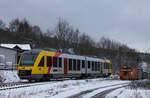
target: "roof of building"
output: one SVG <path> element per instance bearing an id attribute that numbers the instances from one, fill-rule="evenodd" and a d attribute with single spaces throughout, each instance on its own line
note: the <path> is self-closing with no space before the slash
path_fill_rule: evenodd
<path id="1" fill-rule="evenodd" d="M 0 44 L 0 46 L 8 48 L 13 48 L 18 47 L 23 50 L 31 50 L 30 44 Z"/>
<path id="2" fill-rule="evenodd" d="M 10 50 L 17 51 L 17 50 L 13 48 L 9 48 L 1 46 L 0 47 L 0 48 L 9 49 Z"/>

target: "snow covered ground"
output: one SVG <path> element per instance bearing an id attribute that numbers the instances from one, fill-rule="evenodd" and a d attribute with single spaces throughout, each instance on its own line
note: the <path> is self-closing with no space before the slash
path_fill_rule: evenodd
<path id="1" fill-rule="evenodd" d="M 101 87 L 112 85 L 114 84 L 125 83 L 130 82 L 128 81 L 112 80 L 107 80 L 100 78 L 98 79 L 82 80 L 71 80 L 55 82 L 51 82 L 48 84 L 36 86 L 30 87 L 21 88 L 8 90 L 0 91 L 0 98 L 19 98 L 17 97 L 22 98 L 63 98 L 68 97 L 72 95 L 80 93 L 80 92 L 96 88 Z"/>
<path id="2" fill-rule="evenodd" d="M 16 70 L 12 71 L 8 70 L 0 70 L 0 82 L 5 83 L 12 82 L 16 82 L 20 81 L 19 76 L 18 78 L 17 71 Z"/>
<path id="3" fill-rule="evenodd" d="M 133 89 L 123 88 L 119 88 L 121 89 L 118 89 L 110 93 L 105 97 L 108 98 L 150 98 L 150 90 L 138 89 L 137 90 Z"/>
<path id="4" fill-rule="evenodd" d="M 89 93 L 83 96 L 82 98 L 90 98 L 98 94 L 103 92 L 104 91 L 117 88 L 124 86 L 127 86 L 127 84 L 120 84 L 122 85 L 117 85 L 104 88 L 100 88 Z M 113 98 L 112 96 L 111 98 Z"/>
<path id="5" fill-rule="evenodd" d="M 58 81 L 54 81 L 48 82 L 50 83 L 45 82 L 45 85 L 42 85 L 30 87 L 21 88 L 6 90 L 0 91 L 0 98 L 63 98 L 71 96 L 79 93 L 83 91 L 90 90 L 96 88 L 101 88 L 83 96 L 85 98 L 89 98 L 94 95 L 105 90 L 109 88 L 113 88 L 114 87 L 102 88 L 102 87 L 116 84 L 123 83 L 129 83 L 129 81 L 113 80 L 109 80 L 102 78 L 97 78 L 99 79 L 94 79 L 78 80 L 74 80 Z M 106 95 L 106 98 L 150 98 L 150 90 L 138 89 L 136 90 L 128 88 L 124 87 L 126 88 L 122 88 L 115 90 L 110 93 Z M 5 71 L 1 70 L 0 73 L 0 81 L 4 83 L 12 82 L 16 82 L 20 81 L 19 77 L 17 75 L 17 71 Z"/>

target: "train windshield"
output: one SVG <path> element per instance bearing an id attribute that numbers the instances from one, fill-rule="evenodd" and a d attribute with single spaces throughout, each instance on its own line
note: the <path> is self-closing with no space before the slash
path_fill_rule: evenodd
<path id="1" fill-rule="evenodd" d="M 20 64 L 20 66 L 33 66 L 36 59 L 37 55 L 33 54 L 24 54 L 22 57 Z"/>

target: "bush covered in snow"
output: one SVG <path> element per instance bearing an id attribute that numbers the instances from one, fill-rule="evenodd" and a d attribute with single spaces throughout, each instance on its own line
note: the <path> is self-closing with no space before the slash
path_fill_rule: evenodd
<path id="1" fill-rule="evenodd" d="M 116 74 L 117 75 L 110 75 L 110 77 L 108 78 L 116 80 L 120 79 L 120 76 Z"/>
<path id="2" fill-rule="evenodd" d="M 0 82 L 5 83 L 12 82 L 16 82 L 20 81 L 20 80 L 17 74 L 17 71 L 12 71 L 0 70 Z"/>
<path id="3" fill-rule="evenodd" d="M 143 89 L 150 89 L 150 81 L 148 80 L 142 80 L 138 81 L 133 81 L 130 83 L 130 87 L 128 88 L 135 89 L 140 89 L 138 88 Z"/>

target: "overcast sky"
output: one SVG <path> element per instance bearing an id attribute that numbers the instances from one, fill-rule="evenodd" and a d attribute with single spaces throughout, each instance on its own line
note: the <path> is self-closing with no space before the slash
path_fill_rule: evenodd
<path id="1" fill-rule="evenodd" d="M 56 25 L 58 21 L 58 18 L 61 17 L 69 22 L 74 28 L 78 28 L 82 32 L 88 33 L 91 37 L 97 41 L 103 36 L 108 37 L 111 39 L 124 43 L 133 48 L 135 48 L 141 51 L 146 51 L 144 50 L 150 48 L 150 0 L 0 0 L 0 19 L 1 19 L 8 24 L 11 20 L 17 18 L 17 17 L 21 19 L 25 18 L 30 21 L 31 24 L 35 25 L 39 25 L 42 29 L 44 32 L 47 29 L 53 30 Z"/>

